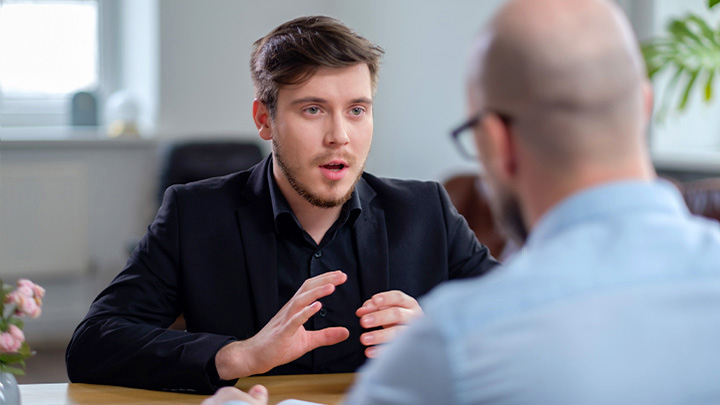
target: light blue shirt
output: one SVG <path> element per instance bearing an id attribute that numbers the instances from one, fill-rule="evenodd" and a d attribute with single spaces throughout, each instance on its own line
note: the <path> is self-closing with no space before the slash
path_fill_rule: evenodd
<path id="1" fill-rule="evenodd" d="M 550 210 L 536 225 L 524 249 L 503 268 L 477 279 L 448 283 L 435 290 L 423 304 L 426 316 L 412 325 L 364 368 L 348 399 L 348 404 L 720 404 L 720 224 L 690 215 L 678 191 L 666 182 L 623 181 L 597 186 L 575 194 Z"/>

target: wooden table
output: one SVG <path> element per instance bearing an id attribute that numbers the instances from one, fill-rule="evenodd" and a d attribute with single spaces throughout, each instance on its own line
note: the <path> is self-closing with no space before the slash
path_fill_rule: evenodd
<path id="1" fill-rule="evenodd" d="M 337 404 L 341 402 L 345 393 L 352 383 L 354 379 L 354 373 L 348 373 L 344 374 L 329 374 L 251 377 L 246 378 L 239 380 L 236 386 L 246 391 L 255 384 L 260 384 L 264 385 L 268 388 L 270 396 L 270 403 L 274 404 L 282 400 L 291 398 L 298 399 L 325 404 Z"/>
<path id="2" fill-rule="evenodd" d="M 86 384 L 63 383 L 59 384 L 20 384 L 21 400 L 23 405 L 63 405 L 102 404 L 199 404 L 208 396 L 126 388 L 113 386 Z M 353 373 L 345 374 L 332 374 L 250 377 L 239 380 L 236 387 L 246 390 L 256 384 L 264 384 L 270 392 L 270 405 L 285 399 L 292 398 L 327 404 L 337 404 L 341 402 L 345 392 L 355 378 Z"/>

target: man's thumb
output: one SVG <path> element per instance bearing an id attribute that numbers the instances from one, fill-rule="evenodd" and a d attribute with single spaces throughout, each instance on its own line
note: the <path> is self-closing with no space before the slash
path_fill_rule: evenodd
<path id="1" fill-rule="evenodd" d="M 252 397 L 258 400 L 266 400 L 268 397 L 268 392 L 267 388 L 262 385 L 257 384 L 259 385 L 253 385 L 248 392 Z"/>

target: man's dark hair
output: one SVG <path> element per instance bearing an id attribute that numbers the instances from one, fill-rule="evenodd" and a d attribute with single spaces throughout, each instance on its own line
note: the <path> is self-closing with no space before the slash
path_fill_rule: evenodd
<path id="1" fill-rule="evenodd" d="M 381 56 L 384 52 L 381 48 L 358 34 L 336 19 L 324 16 L 310 16 L 297 18 L 280 25 L 268 34 L 255 42 L 250 64 L 251 72 L 256 98 L 268 108 L 271 118 L 275 118 L 278 90 L 283 86 L 301 84 L 311 78 L 320 67 L 339 68 L 346 67 L 365 62 L 369 68 L 373 92 L 376 87 Z"/>

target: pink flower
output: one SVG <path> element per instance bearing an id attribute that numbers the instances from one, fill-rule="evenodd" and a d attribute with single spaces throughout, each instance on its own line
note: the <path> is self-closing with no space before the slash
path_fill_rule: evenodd
<path id="1" fill-rule="evenodd" d="M 41 313 L 42 298 L 46 290 L 26 279 L 22 279 L 18 281 L 18 287 L 6 296 L 5 301 L 7 303 L 12 303 L 16 305 L 15 314 L 19 316 L 27 315 L 33 318 L 39 317 Z"/>
<path id="2" fill-rule="evenodd" d="M 21 343 L 25 341 L 25 337 L 23 332 L 20 328 L 13 324 L 11 324 L 8 329 L 8 333 Z"/>
<path id="3" fill-rule="evenodd" d="M 17 283 L 18 287 L 27 287 L 31 289 L 36 299 L 41 299 L 44 297 L 45 293 L 45 289 L 27 279 L 19 279 Z"/>
<path id="4" fill-rule="evenodd" d="M 0 333 L 0 352 L 7 353 L 14 353 L 18 351 L 22 345 L 22 341 L 17 339 L 10 333 Z"/>
<path id="5" fill-rule="evenodd" d="M 5 298 L 5 303 L 8 304 L 17 304 L 22 298 L 21 294 L 16 290 L 7 295 Z"/>
<path id="6" fill-rule="evenodd" d="M 30 287 L 28 286 L 18 286 L 15 290 L 18 294 L 23 296 L 25 297 L 32 298 L 34 297 L 34 293 Z"/>
<path id="7" fill-rule="evenodd" d="M 0 331 L 0 353 L 14 353 L 7 359 L 4 355 L 2 360 L 0 360 L 0 365 L 5 366 L 12 364 L 19 363 L 24 359 L 30 356 L 29 350 L 19 353 L 25 343 L 25 336 L 21 328 L 16 324 L 21 323 L 17 317 L 26 316 L 37 318 L 41 313 L 42 299 L 45 293 L 43 288 L 26 279 L 20 279 L 17 283 L 17 287 L 13 290 L 5 295 L 4 302 L 6 304 L 7 312 L 0 312 L 0 320 L 3 325 L 7 325 L 7 331 Z M 7 291 L 8 288 L 0 280 L 0 291 Z"/>
<path id="8" fill-rule="evenodd" d="M 20 312 L 19 316 L 23 314 L 30 316 L 32 318 L 36 318 L 40 316 L 41 312 L 41 308 L 34 299 L 26 297 L 22 297 L 21 301 L 19 302 L 17 307 L 16 312 Z"/>

